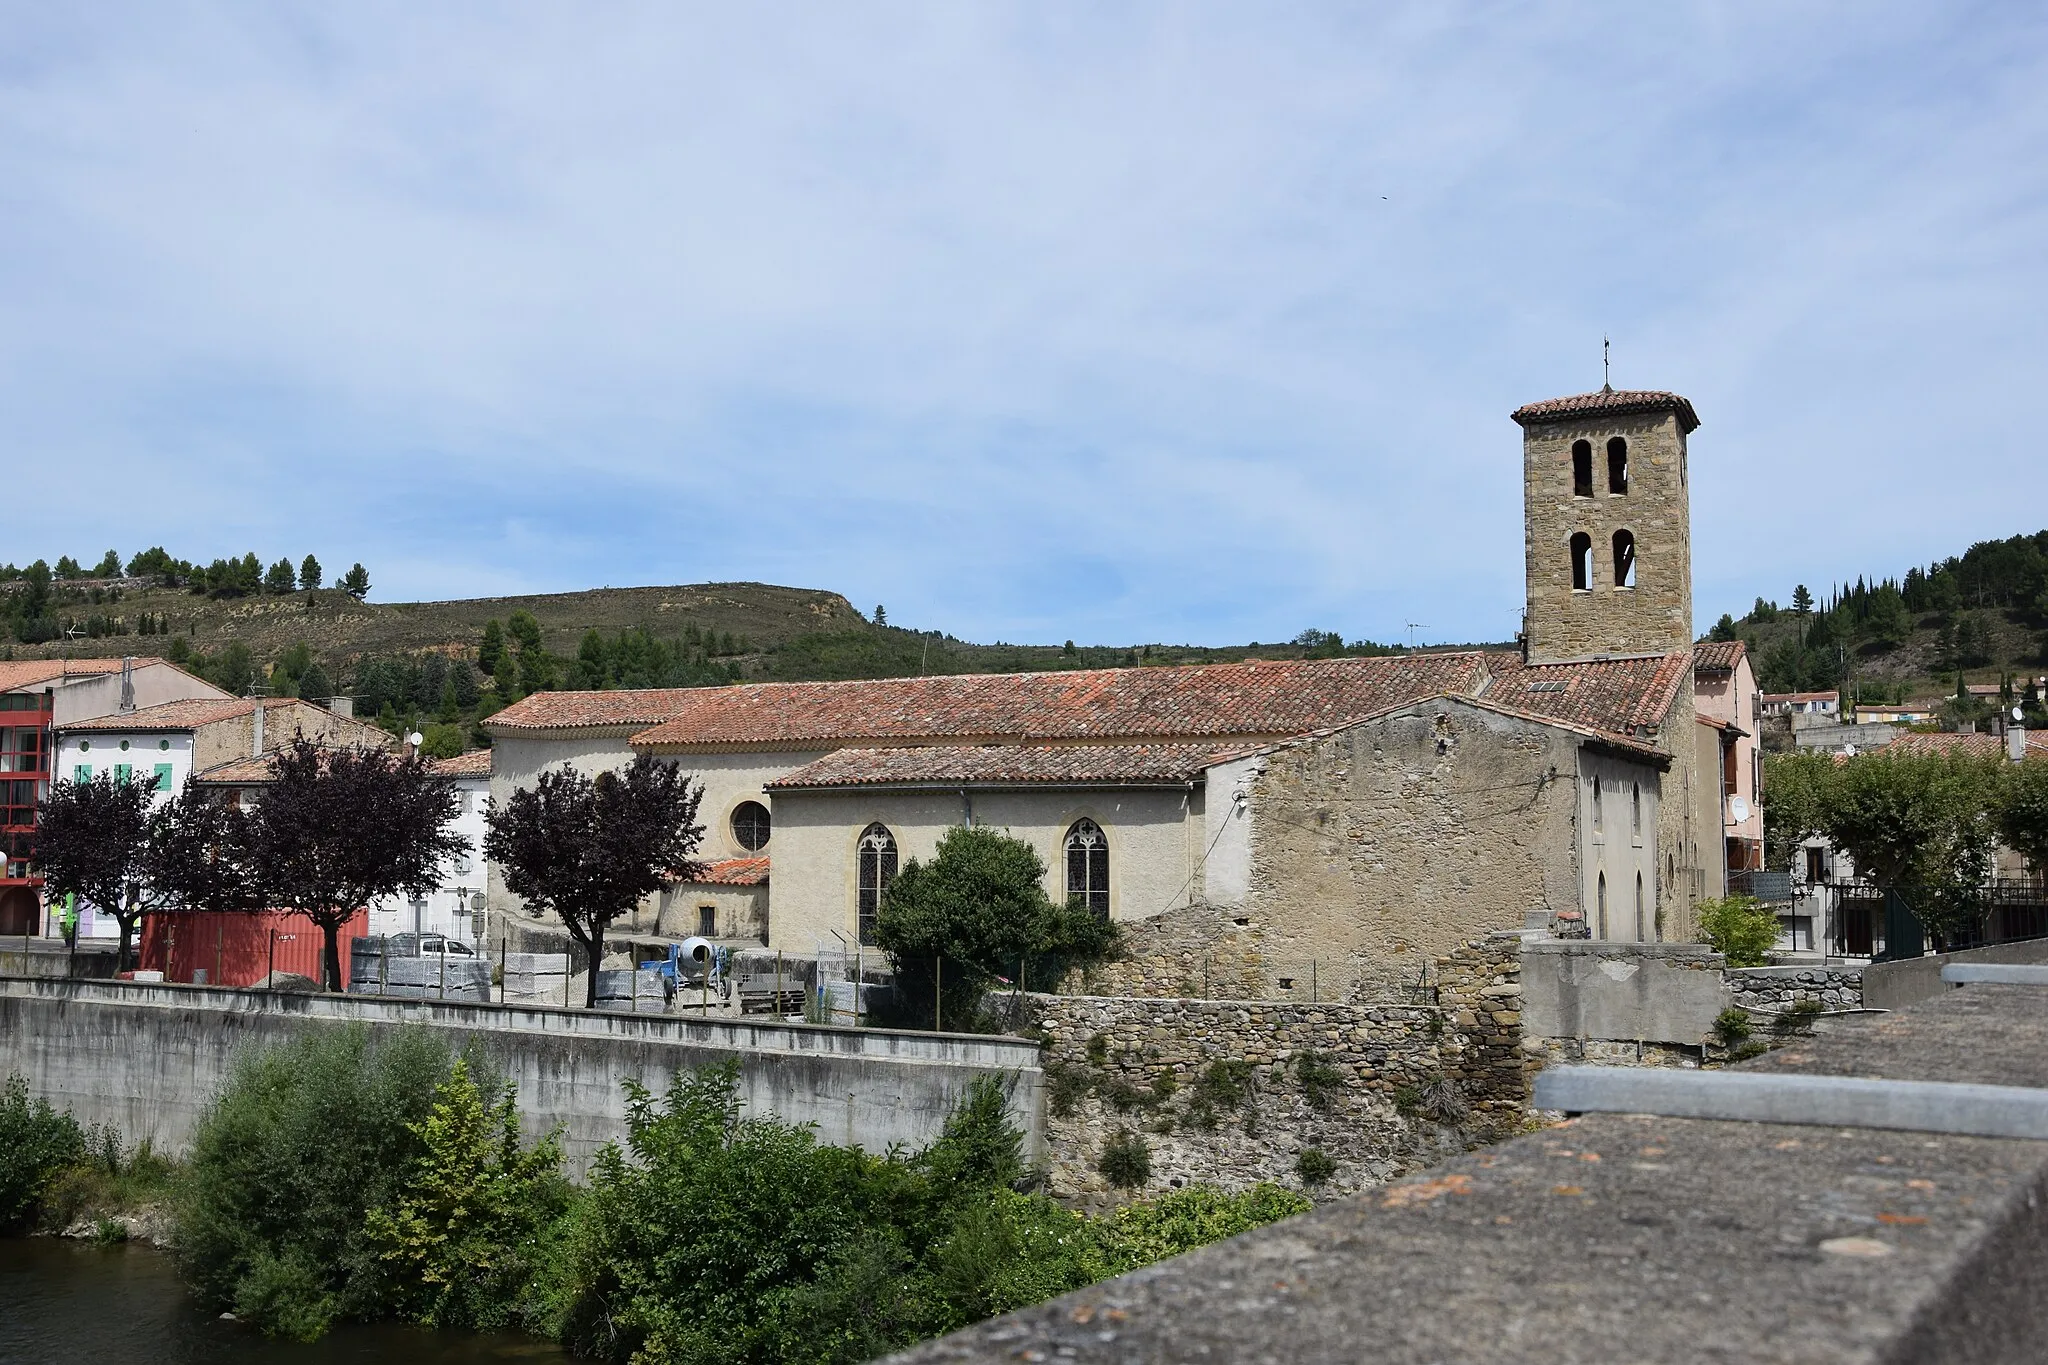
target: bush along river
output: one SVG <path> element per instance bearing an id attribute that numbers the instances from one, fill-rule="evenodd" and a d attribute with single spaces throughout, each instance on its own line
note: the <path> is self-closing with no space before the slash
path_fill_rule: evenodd
<path id="1" fill-rule="evenodd" d="M 312 1345 L 278 1340 L 203 1310 L 186 1291 L 168 1254 L 133 1242 L 108 1246 L 54 1237 L 0 1237 L 0 1360 L 13 1365 L 66 1365 L 95 1360 L 149 1361 L 161 1365 L 333 1365 L 384 1362 L 424 1365 L 564 1365 L 571 1359 L 554 1344 L 522 1336 L 431 1331 L 394 1323 L 340 1324 Z"/>

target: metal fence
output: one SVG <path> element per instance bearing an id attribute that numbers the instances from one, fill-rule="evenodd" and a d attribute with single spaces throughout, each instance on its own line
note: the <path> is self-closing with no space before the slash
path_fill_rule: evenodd
<path id="1" fill-rule="evenodd" d="M 1975 886 L 1949 887 L 1906 885 L 1880 887 L 1854 883 L 1822 883 L 1803 888 L 1808 895 L 1828 900 L 1828 946 L 1833 955 L 1887 961 L 1916 958 L 1932 950 L 1949 951 L 2048 937 L 2048 884 L 2033 878 L 1998 879 Z M 1946 924 L 1946 932 L 1936 935 L 1928 932 L 1927 923 Z"/>

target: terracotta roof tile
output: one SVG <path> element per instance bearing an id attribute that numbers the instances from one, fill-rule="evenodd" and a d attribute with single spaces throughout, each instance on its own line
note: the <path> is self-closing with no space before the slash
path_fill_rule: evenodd
<path id="1" fill-rule="evenodd" d="M 1681 395 L 1659 391 L 1604 390 L 1596 392 L 1544 400 L 1524 405 L 1514 411 L 1511 419 L 1525 426 L 1561 421 L 1574 417 L 1672 412 L 1678 416 L 1682 432 L 1689 433 L 1700 425 L 1691 403 Z"/>
<path id="2" fill-rule="evenodd" d="M 278 751 L 272 750 L 259 757 L 247 757 L 229 761 L 203 770 L 195 774 L 195 779 L 202 784 L 221 785 L 250 785 L 268 783 L 276 776 L 271 763 Z"/>
<path id="3" fill-rule="evenodd" d="M 108 715 L 75 722 L 59 727 L 65 732 L 169 732 L 190 730 L 200 726 L 252 714 L 256 703 L 251 699 L 201 699 L 174 701 L 140 709 L 127 715 Z M 267 698 L 262 700 L 266 710 L 266 723 L 271 712 L 309 704 L 294 698 Z"/>
<path id="4" fill-rule="evenodd" d="M 906 784 L 1019 785 L 1141 784 L 1185 782 L 1214 764 L 1255 750 L 1259 746 L 1222 748 L 1214 744 L 1169 744 L 1161 745 L 1012 745 L 901 747 L 875 749 L 843 748 L 768 783 L 769 791 Z"/>
<path id="5" fill-rule="evenodd" d="M 1130 739 L 1292 735 L 1347 722 L 1423 696 L 1474 693 L 1485 682 L 1485 659 L 1476 651 L 1380 657 L 815 683 L 755 684 L 683 691 L 663 722 L 633 736 L 633 745 L 661 751 L 703 746 L 776 746 L 940 739 L 1073 740 L 1100 742 Z M 579 724 L 576 703 L 563 702 L 563 724 Z M 573 694 L 602 709 L 609 694 Z"/>
<path id="6" fill-rule="evenodd" d="M 455 757 L 435 760 L 432 766 L 433 771 L 440 775 L 454 778 L 487 777 L 493 773 L 492 749 L 480 749 L 470 751 Z"/>
<path id="7" fill-rule="evenodd" d="M 769 880 L 770 858 L 766 856 L 730 859 L 698 864 L 698 873 L 685 884 L 691 885 L 712 885 L 749 886 L 766 884 Z"/>
<path id="8" fill-rule="evenodd" d="M 1703 672 L 1733 672 L 1746 655 L 1746 643 L 1740 640 L 1728 642 L 1710 641 L 1695 645 L 1693 649 L 1694 669 Z"/>
<path id="9" fill-rule="evenodd" d="M 1982 733 L 1922 733 L 1909 731 L 1897 735 L 1880 749 L 1868 751 L 1892 755 L 1962 754 L 1988 758 L 2006 756 L 2006 740 L 1999 735 Z M 2048 731 L 2027 731 L 2025 752 L 2028 759 L 2048 758 Z"/>
<path id="10" fill-rule="evenodd" d="M 1618 736 L 1641 736 L 1662 726 L 1691 667 L 1691 650 L 1660 655 L 1545 665 L 1524 665 L 1517 659 L 1496 669 L 1481 698 L 1508 708 Z"/>
<path id="11" fill-rule="evenodd" d="M 493 730 L 526 731 L 656 725 L 678 713 L 692 694 L 707 689 L 623 689 L 608 691 L 539 692 L 529 696 L 490 716 L 485 725 Z"/>
<path id="12" fill-rule="evenodd" d="M 0 661 L 0 692 L 34 686 L 68 677 L 102 676 L 119 672 L 123 661 L 118 658 L 97 658 L 93 659 L 56 659 Z M 161 664 L 166 661 L 153 657 L 137 657 L 132 661 L 137 668 Z"/>

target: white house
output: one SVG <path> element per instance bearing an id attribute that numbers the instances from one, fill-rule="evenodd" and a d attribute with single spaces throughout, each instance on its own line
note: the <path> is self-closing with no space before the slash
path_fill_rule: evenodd
<path id="1" fill-rule="evenodd" d="M 451 828 L 463 838 L 466 848 L 442 867 L 440 886 L 417 900 L 399 896 L 380 901 L 370 908 L 369 933 L 379 935 L 413 932 L 437 933 L 474 947 L 480 941 L 482 912 L 477 903 L 485 893 L 484 816 L 492 773 L 492 751 L 480 750 L 436 762 L 435 771 L 454 780 L 460 804 Z"/>

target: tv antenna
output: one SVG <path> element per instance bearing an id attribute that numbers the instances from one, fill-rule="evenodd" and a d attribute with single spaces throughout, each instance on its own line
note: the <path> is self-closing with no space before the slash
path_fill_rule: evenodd
<path id="1" fill-rule="evenodd" d="M 1409 638 L 1408 642 L 1411 652 L 1415 647 L 1415 630 L 1427 628 L 1426 623 L 1405 622 Z"/>

